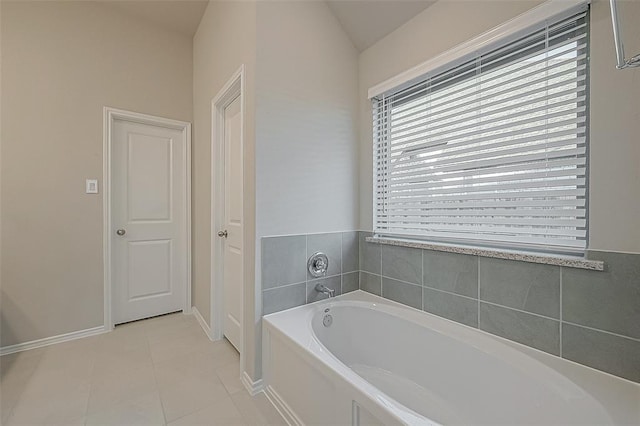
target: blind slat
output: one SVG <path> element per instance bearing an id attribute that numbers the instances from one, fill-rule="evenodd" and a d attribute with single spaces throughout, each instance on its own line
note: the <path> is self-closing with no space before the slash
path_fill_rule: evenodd
<path id="1" fill-rule="evenodd" d="M 462 90 L 442 94 L 438 97 L 433 97 L 427 96 L 420 102 L 409 103 L 409 105 L 404 111 L 394 110 L 394 120 L 401 122 L 406 118 L 411 117 L 416 113 L 416 110 L 428 108 L 436 111 L 443 112 L 437 108 L 454 102 L 457 107 L 470 105 L 467 103 L 455 103 L 469 98 L 482 91 L 489 91 L 503 87 L 512 83 L 522 82 L 523 80 L 527 80 L 527 84 L 520 84 L 494 94 L 503 95 L 511 91 L 516 91 L 524 89 L 533 84 L 543 83 L 567 74 L 565 68 L 556 73 L 551 73 L 554 69 L 563 67 L 568 64 L 576 64 L 568 70 L 576 70 L 580 68 L 580 64 L 586 58 L 586 54 L 580 54 L 575 57 L 553 64 L 552 66 L 541 69 L 532 68 L 530 64 L 521 68 L 521 70 L 527 69 L 531 71 L 513 78 L 499 81 L 492 85 L 485 84 L 494 80 L 493 78 L 490 80 L 476 81 L 472 92 L 466 92 Z M 547 75 L 533 79 L 532 78 L 541 73 L 546 73 Z M 428 85 L 429 91 L 425 90 L 425 93 L 433 92 L 434 88 Z M 399 101 L 395 98 L 388 103 L 396 103 Z M 414 93 L 411 97 L 407 95 L 406 100 L 416 96 Z M 500 76 L 496 76 L 495 79 L 500 80 Z"/>
<path id="2" fill-rule="evenodd" d="M 528 183 L 533 181 L 542 182 L 547 178 L 558 178 L 576 176 L 585 176 L 586 172 L 584 168 L 577 169 L 572 168 L 549 171 L 545 170 L 539 172 L 510 174 L 506 176 L 473 177 L 473 180 L 461 178 L 452 179 L 452 178 L 443 179 L 439 177 L 425 178 L 422 180 L 409 183 L 394 183 L 389 185 L 389 191 L 409 191 L 433 188 L 456 188 L 464 190 L 472 185 L 501 183 L 515 185 L 522 183 Z"/>
<path id="3" fill-rule="evenodd" d="M 523 58 L 516 64 L 521 64 L 512 69 L 514 63 L 508 63 L 504 66 L 499 68 L 507 72 L 516 72 L 545 62 L 545 60 L 554 59 L 565 54 L 568 50 L 573 52 L 578 51 L 583 51 L 586 47 L 586 34 L 580 34 L 575 37 L 554 46 L 553 53 L 547 51 L 545 58 L 537 61 L 525 60 L 535 56 L 540 56 L 540 51 Z M 391 98 L 396 103 L 403 103 L 407 100 L 428 91 L 432 92 L 441 86 L 448 85 L 454 79 L 458 80 L 463 76 L 471 77 L 477 73 L 476 67 L 471 67 L 467 72 L 459 72 L 459 69 L 465 65 L 454 68 L 449 72 L 454 76 L 450 78 L 443 78 L 449 73 L 440 74 L 438 78 L 438 82 L 434 84 L 429 81 L 420 84 L 396 94 Z M 469 80 L 458 85 L 456 89 L 445 93 L 448 95 L 464 90 L 471 86 L 472 81 Z M 402 105 L 397 108 L 397 112 L 401 113 L 408 110 L 414 106 L 410 105 Z M 580 41 L 579 46 L 574 46 L 579 39 Z M 433 101 L 440 98 L 434 97 Z M 485 65 L 485 70 L 487 63 L 479 65 Z"/>
<path id="4" fill-rule="evenodd" d="M 415 217 L 416 222 L 429 217 L 439 217 L 444 218 L 455 217 L 460 219 L 466 217 L 470 217 L 472 221 L 476 218 L 496 218 L 500 219 L 504 217 L 512 218 L 524 216 L 529 217 L 561 217 L 565 218 L 584 217 L 584 210 L 580 216 L 580 211 L 572 208 L 568 209 L 560 207 L 552 209 L 547 207 L 539 209 L 524 208 L 512 209 L 487 208 L 477 209 L 464 209 L 456 208 L 455 211 L 444 209 L 422 209 L 418 208 L 408 209 L 396 209 L 394 213 L 402 215 L 403 219 L 406 217 Z M 391 223 L 392 219 L 386 221 Z"/>
<path id="5" fill-rule="evenodd" d="M 558 199 L 548 199 L 505 200 L 497 201 L 493 200 L 481 201 L 483 200 L 461 201 L 433 202 L 429 203 L 429 208 L 436 209 L 460 209 L 469 208 L 486 209 L 489 211 L 494 208 L 509 208 L 532 207 L 564 206 L 577 208 L 585 206 L 586 200 L 577 198 L 573 199 L 562 198 Z M 396 209 L 398 210 L 412 208 L 426 208 L 425 204 L 419 202 L 417 203 L 404 203 Z M 382 202 L 378 209 L 379 214 L 386 216 Z"/>
<path id="6" fill-rule="evenodd" d="M 579 251 L 586 247 L 587 232 L 588 54 L 588 11 L 551 24 L 545 28 L 428 78 L 411 87 L 373 101 L 374 160 L 375 164 L 374 189 L 375 232 L 381 235 L 431 239 L 439 241 L 468 242 L 511 247 L 532 247 L 553 251 Z"/>
<path id="7" fill-rule="evenodd" d="M 573 87 L 571 89 L 554 94 L 550 96 L 542 96 L 534 99 L 530 99 L 517 94 L 509 99 L 523 99 L 519 102 L 511 103 L 512 102 L 497 101 L 490 105 L 483 104 L 482 111 L 475 111 L 467 112 L 461 115 L 468 115 L 475 114 L 474 120 L 488 119 L 488 117 L 497 115 L 500 120 L 505 120 L 517 117 L 564 106 L 579 104 L 586 101 L 586 97 L 582 96 L 574 97 L 577 88 Z M 465 121 L 469 121 L 469 117 L 459 118 L 449 122 L 445 121 L 450 118 L 460 117 L 460 113 L 441 118 L 445 123 L 440 126 L 429 126 L 430 122 L 421 122 L 391 133 L 391 136 L 395 139 L 409 137 L 419 132 L 424 132 L 427 127 L 431 131 L 441 127 L 445 127 L 454 126 Z M 501 104 L 507 104 L 505 106 L 492 110 L 486 109 L 490 106 L 498 105 Z M 536 104 L 544 104 L 537 107 L 530 107 Z M 489 121 L 483 121 L 484 125 L 489 124 Z M 404 148 L 404 143 L 400 149 L 409 147 Z"/>
<path id="8" fill-rule="evenodd" d="M 456 163 L 444 160 L 440 161 L 434 161 L 430 163 L 415 164 L 409 164 L 408 166 L 400 165 L 394 169 L 399 172 L 406 172 L 404 176 L 411 175 L 422 170 L 433 170 L 443 172 L 455 170 L 463 170 L 484 168 L 501 165 L 516 164 L 537 161 L 545 161 L 557 158 L 563 158 L 580 156 L 586 154 L 586 149 L 583 147 L 538 153 L 526 153 L 511 155 L 504 158 L 494 158 L 486 160 L 481 160 L 478 158 L 466 158 L 470 161 Z M 442 166 L 437 168 L 433 166 Z"/>
<path id="9" fill-rule="evenodd" d="M 571 170 L 584 164 L 586 160 L 576 156 L 568 158 L 558 158 L 560 159 L 549 158 L 545 155 L 541 159 L 529 161 L 525 163 L 519 162 L 515 164 L 507 165 L 499 165 L 489 168 L 475 168 L 458 170 L 454 169 L 450 170 L 435 169 L 417 170 L 410 174 L 408 173 L 400 177 L 395 177 L 393 182 L 399 185 L 419 182 L 423 182 L 425 178 L 442 179 L 471 176 L 478 178 L 487 175 L 492 175 L 523 172 L 544 172 L 556 170 L 558 168 Z"/>

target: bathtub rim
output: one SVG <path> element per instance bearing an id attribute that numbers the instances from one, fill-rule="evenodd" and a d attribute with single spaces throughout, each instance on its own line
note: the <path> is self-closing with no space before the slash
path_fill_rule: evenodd
<path id="1" fill-rule="evenodd" d="M 313 329 L 312 321 L 315 314 L 336 302 L 354 302 L 361 307 L 375 310 L 376 306 L 381 305 L 383 312 L 424 327 L 432 328 L 426 324 L 434 321 L 446 332 L 452 327 L 456 332 L 454 336 L 448 336 L 469 343 L 466 339 L 458 339 L 459 335 L 469 336 L 473 339 L 494 341 L 504 347 L 510 352 L 514 351 L 530 357 L 577 386 L 584 391 L 606 410 L 613 422 L 617 421 L 613 414 L 617 398 L 611 396 L 611 392 L 626 388 L 631 400 L 640 401 L 640 384 L 608 373 L 481 330 L 360 290 L 357 290 L 334 298 L 322 300 L 263 316 L 265 326 L 263 333 L 272 332 L 281 338 L 294 350 L 310 362 L 320 362 L 328 370 L 329 376 L 344 380 L 355 387 L 357 391 L 374 404 L 390 405 L 401 412 L 392 412 L 393 417 L 406 424 L 410 420 L 401 414 L 405 413 L 412 417 L 417 416 L 428 424 L 438 424 L 405 406 L 371 384 L 341 361 L 327 348 L 320 342 Z M 640 405 L 636 410 L 628 409 L 627 417 L 640 425 Z M 286 322 L 292 315 L 304 320 L 294 324 Z M 301 342 L 300 336 L 293 336 L 283 330 L 292 328 L 303 337 Z M 400 315 L 388 312 L 386 308 L 389 308 Z M 372 394 L 384 400 L 371 398 Z M 427 319 L 421 321 L 420 317 Z"/>
<path id="2" fill-rule="evenodd" d="M 359 375 L 341 361 L 316 338 L 311 322 L 315 314 L 324 306 L 328 304 L 341 301 L 371 303 L 371 301 L 364 301 L 352 297 L 346 298 L 346 294 L 329 299 L 325 299 L 264 316 L 263 337 L 263 367 L 268 361 L 269 352 L 265 346 L 270 344 L 267 333 L 272 333 L 297 354 L 311 364 L 319 362 L 323 365 L 322 374 L 334 380 L 345 381 L 354 388 L 357 394 L 369 403 L 363 406 L 371 411 L 375 410 L 371 405 L 378 407 L 385 406 L 385 412 L 398 423 L 425 426 L 442 426 L 441 424 L 427 418 L 405 406 L 391 397 Z M 308 337 L 306 345 L 294 338 L 280 328 L 274 320 L 278 314 L 292 313 L 290 312 L 303 311 L 300 315 L 304 318 L 302 324 L 296 323 L 297 328 L 302 328 Z M 271 395 L 276 405 L 283 411 L 286 418 L 293 418 L 296 424 L 302 424 L 293 410 L 282 399 L 279 395 Z M 269 395 L 268 368 L 263 368 L 267 393 Z M 397 304 L 397 307 L 404 308 L 403 304 Z M 352 294 L 361 291 L 358 290 L 347 294 Z M 368 295 L 365 291 L 361 293 Z M 364 405 L 359 401 L 359 405 Z"/>

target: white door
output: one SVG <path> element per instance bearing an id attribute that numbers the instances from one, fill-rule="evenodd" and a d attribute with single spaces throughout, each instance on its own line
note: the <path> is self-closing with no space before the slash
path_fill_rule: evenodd
<path id="1" fill-rule="evenodd" d="M 243 188 L 241 115 L 240 98 L 239 96 L 224 109 L 224 191 L 223 224 L 227 235 L 224 239 L 223 260 L 224 300 L 224 334 L 240 353 L 241 349 L 242 309 L 243 271 Z"/>
<path id="2" fill-rule="evenodd" d="M 186 148 L 182 130 L 116 119 L 112 126 L 111 189 L 112 247 L 113 319 L 116 324 L 182 310 L 184 306 L 187 280 L 186 171 L 185 164 Z"/>

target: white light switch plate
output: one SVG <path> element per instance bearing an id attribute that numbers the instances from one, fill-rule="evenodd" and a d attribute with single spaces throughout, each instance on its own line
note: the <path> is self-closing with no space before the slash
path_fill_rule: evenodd
<path id="1" fill-rule="evenodd" d="M 86 193 L 89 194 L 97 194 L 98 192 L 98 180 L 96 179 L 86 179 Z"/>

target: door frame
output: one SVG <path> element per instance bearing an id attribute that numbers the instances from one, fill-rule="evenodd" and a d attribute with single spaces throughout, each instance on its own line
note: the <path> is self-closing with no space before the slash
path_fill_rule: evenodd
<path id="1" fill-rule="evenodd" d="M 191 277 L 192 273 L 191 240 L 191 123 L 114 108 L 105 106 L 103 110 L 104 117 L 103 122 L 103 186 L 102 190 L 103 212 L 103 252 L 104 286 L 104 325 L 105 331 L 111 331 L 114 327 L 112 312 L 112 303 L 113 285 L 111 273 L 112 267 L 111 251 L 113 234 L 112 230 L 111 203 L 111 166 L 113 127 L 115 120 L 127 121 L 178 130 L 182 132 L 184 147 L 184 162 L 185 184 L 184 191 L 186 198 L 185 214 L 186 224 L 185 234 L 186 240 L 186 252 L 187 260 L 185 282 L 185 291 L 183 309 L 184 314 L 191 314 Z"/>
<path id="2" fill-rule="evenodd" d="M 211 101 L 211 260 L 211 268 L 210 272 L 211 284 L 210 316 L 211 320 L 211 338 L 218 341 L 224 337 L 224 291 L 223 258 L 224 249 L 222 239 L 217 236 L 217 232 L 223 225 L 224 211 L 224 167 L 225 163 L 224 148 L 224 111 L 236 98 L 240 98 L 240 135 L 241 151 L 244 159 L 244 149 L 245 97 L 245 71 L 243 63 Z M 245 240 L 244 194 L 245 190 L 244 175 L 244 160 L 241 165 L 243 202 L 242 225 L 243 237 L 241 299 L 242 303 L 242 323 L 240 335 L 241 346 L 240 357 L 240 365 L 243 372 L 244 370 L 245 349 L 244 338 L 246 325 L 244 320 L 245 298 L 245 280 L 244 265 L 246 245 Z"/>

